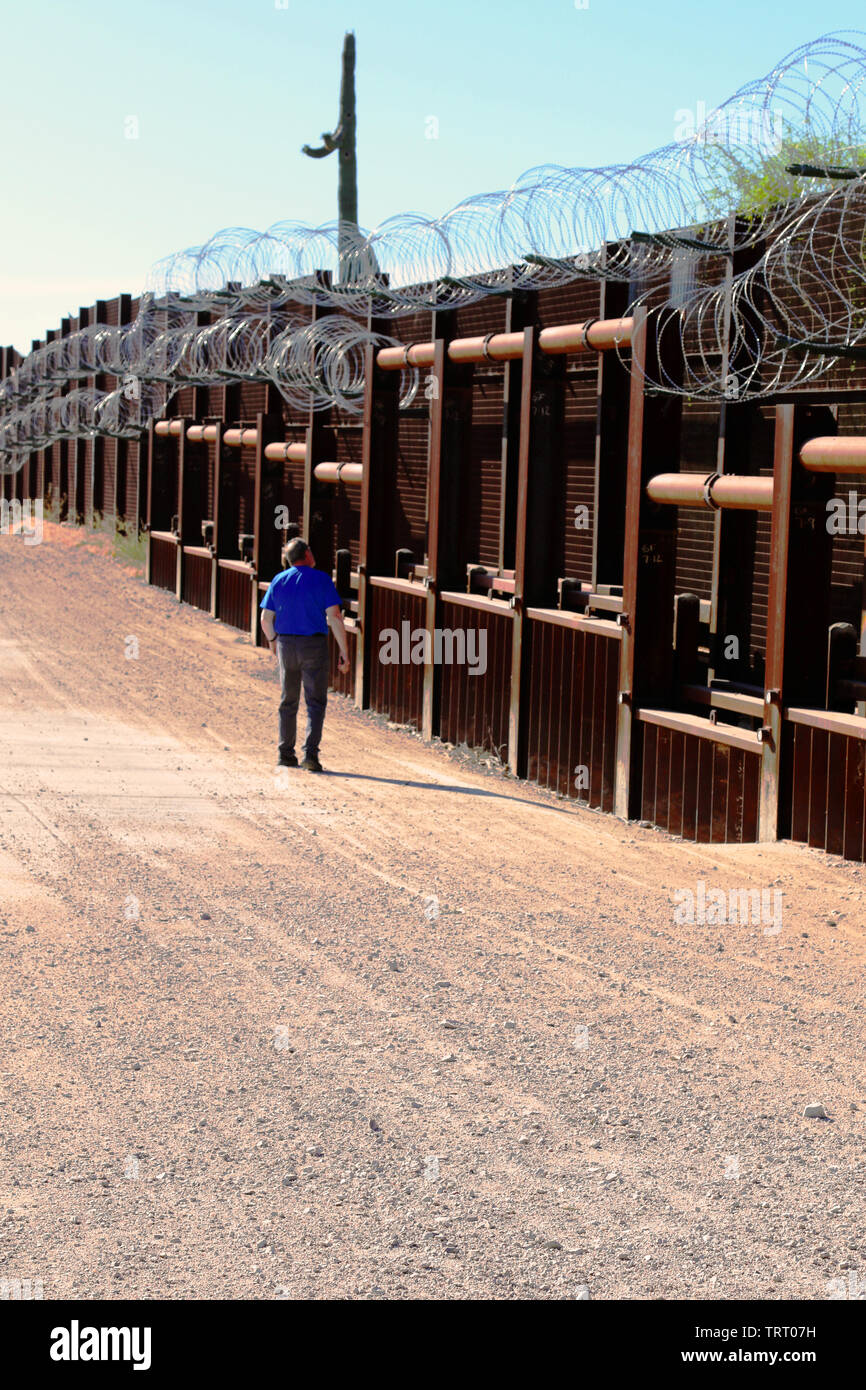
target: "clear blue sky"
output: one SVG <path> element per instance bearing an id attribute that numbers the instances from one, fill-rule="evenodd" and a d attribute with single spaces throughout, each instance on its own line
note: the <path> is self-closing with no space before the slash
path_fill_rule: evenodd
<path id="1" fill-rule="evenodd" d="M 314 0 L 166 0 L 91 6 L 48 2 L 5 7 L 3 26 L 2 209 L 0 236 L 0 341 L 24 349 L 78 305 L 140 288 L 153 261 L 232 224 L 262 229 L 278 219 L 329 221 L 336 213 L 336 159 L 309 161 L 299 149 L 336 123 L 342 36 L 353 27 L 357 35 L 360 221 L 368 227 L 401 210 L 439 213 L 468 194 L 506 186 L 525 169 L 543 163 L 602 164 L 631 158 L 674 138 L 674 112 L 703 102 L 708 110 L 798 44 L 832 29 L 866 28 L 864 0 L 758 0 L 687 6 L 671 0 L 593 0 L 582 10 L 571 0 Z M 439 120 L 439 139 L 424 138 L 430 116 Z M 130 116 L 138 121 L 138 139 L 126 139 Z"/>

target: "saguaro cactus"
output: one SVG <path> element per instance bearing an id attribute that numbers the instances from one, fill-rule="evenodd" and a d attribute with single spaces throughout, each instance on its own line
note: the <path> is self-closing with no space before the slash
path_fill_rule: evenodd
<path id="1" fill-rule="evenodd" d="M 302 146 L 302 152 L 312 158 L 324 158 L 335 151 L 339 151 L 338 178 L 339 272 L 341 281 L 358 278 L 368 266 L 359 264 L 358 247 L 359 243 L 356 141 L 355 66 L 355 35 L 351 32 L 344 35 L 339 120 L 335 130 L 323 133 L 321 147 Z"/>

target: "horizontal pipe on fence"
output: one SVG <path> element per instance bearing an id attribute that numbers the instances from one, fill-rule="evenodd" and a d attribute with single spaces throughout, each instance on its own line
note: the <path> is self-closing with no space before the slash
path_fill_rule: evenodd
<path id="1" fill-rule="evenodd" d="M 552 326 L 542 330 L 539 336 L 539 346 L 543 352 L 557 354 L 595 350 L 602 351 L 622 346 L 630 346 L 634 321 L 632 317 L 610 319 L 597 319 L 579 323 Z"/>
<path id="2" fill-rule="evenodd" d="M 264 453 L 265 458 L 272 461 L 289 461 L 303 463 L 306 458 L 307 447 L 305 443 L 272 442 L 265 446 Z"/>
<path id="3" fill-rule="evenodd" d="M 363 479 L 363 464 L 356 463 L 321 462 L 315 466 L 314 472 L 317 479 L 324 482 L 351 484 L 360 484 Z"/>
<path id="4" fill-rule="evenodd" d="M 223 431 L 222 439 L 225 444 L 231 447 L 255 448 L 258 444 L 258 430 L 254 428 L 231 428 Z"/>
<path id="5" fill-rule="evenodd" d="M 537 342 L 541 350 L 550 354 L 598 351 L 631 344 L 633 318 L 626 317 L 606 320 L 588 320 L 584 322 L 552 326 L 541 331 Z M 449 359 L 454 362 L 473 363 L 489 359 L 499 361 L 512 360 L 522 356 L 524 338 L 520 331 L 452 340 L 447 349 Z M 378 367 L 385 370 L 396 370 L 409 366 L 422 367 L 432 365 L 434 345 L 431 341 L 399 347 L 389 347 L 380 350 L 377 356 Z"/>
<path id="6" fill-rule="evenodd" d="M 802 465 L 811 471 L 841 473 L 866 473 L 866 437 L 820 437 L 808 441 L 801 447 L 800 458 Z"/>
<path id="7" fill-rule="evenodd" d="M 217 426 L 212 424 L 210 425 L 203 425 L 199 424 L 190 426 L 187 431 L 187 440 L 193 443 L 215 442 L 217 435 Z"/>
<path id="8" fill-rule="evenodd" d="M 479 362 L 487 359 L 500 361 L 517 359 L 523 354 L 524 336 L 522 332 L 510 332 L 453 340 L 448 347 L 449 360 L 456 362 Z"/>
<path id="9" fill-rule="evenodd" d="M 750 477 L 731 475 L 684 473 L 657 474 L 647 485 L 647 494 L 655 502 L 670 505 L 704 507 L 711 509 L 771 510 L 773 500 L 773 479 L 768 477 Z"/>
<path id="10" fill-rule="evenodd" d="M 398 370 L 407 366 L 420 367 L 432 366 L 434 357 L 434 342 L 420 342 L 409 345 L 385 348 L 380 350 L 377 355 L 377 365 L 384 370 Z"/>
<path id="11" fill-rule="evenodd" d="M 178 419 L 169 421 L 163 420 L 156 422 L 154 429 L 155 433 L 161 437 L 165 437 L 170 436 L 177 437 L 182 434 L 183 426 L 183 421 Z"/>

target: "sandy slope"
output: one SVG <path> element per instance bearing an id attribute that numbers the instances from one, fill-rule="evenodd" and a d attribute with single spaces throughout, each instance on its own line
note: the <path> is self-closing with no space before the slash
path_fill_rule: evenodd
<path id="1" fill-rule="evenodd" d="M 866 1290 L 862 870 L 793 846 L 701 849 L 570 806 L 331 700 L 322 752 L 329 776 L 274 772 L 276 685 L 272 661 L 237 634 L 145 585 L 78 534 L 51 527 L 41 547 L 0 536 L 0 988 L 3 1044 L 0 1278 L 42 1278 L 45 1296 L 571 1298 L 587 1283 L 594 1298 L 826 1298 L 828 1279 Z M 675 925 L 672 895 L 702 879 L 725 888 L 782 888 L 784 927 Z M 831 1120 L 804 1120 L 805 1103 L 823 1101 Z"/>

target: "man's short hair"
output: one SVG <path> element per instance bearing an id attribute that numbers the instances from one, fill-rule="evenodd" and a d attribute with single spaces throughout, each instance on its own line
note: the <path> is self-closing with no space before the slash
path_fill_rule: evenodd
<path id="1" fill-rule="evenodd" d="M 306 540 L 300 537 L 295 537 L 284 547 L 284 557 L 290 567 L 296 565 L 305 558 L 308 548 L 308 544 Z"/>

